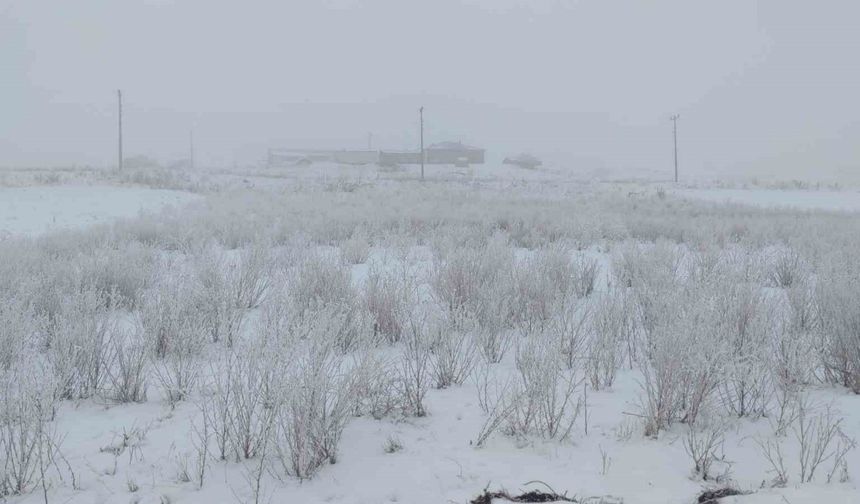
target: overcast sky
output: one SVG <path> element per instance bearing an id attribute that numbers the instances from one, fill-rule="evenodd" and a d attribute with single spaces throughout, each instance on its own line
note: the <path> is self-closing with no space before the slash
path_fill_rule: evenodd
<path id="1" fill-rule="evenodd" d="M 574 169 L 619 168 L 650 171 L 671 164 L 671 114 L 680 113 L 681 160 L 685 168 L 718 171 L 756 170 L 801 173 L 860 169 L 860 3 L 856 0 L 704 0 L 617 1 L 609 0 L 309 0 L 228 2 L 212 0 L 0 0 L 0 166 L 115 162 L 116 88 L 123 89 L 126 106 L 126 153 L 150 155 L 166 162 L 186 155 L 189 129 L 195 129 L 199 157 L 211 164 L 246 163 L 262 157 L 269 146 L 366 147 L 368 132 L 374 132 L 374 148 L 411 148 L 417 144 L 417 106 L 426 105 L 428 141 L 458 139 L 485 146 L 498 156 L 526 149 L 564 160 Z"/>

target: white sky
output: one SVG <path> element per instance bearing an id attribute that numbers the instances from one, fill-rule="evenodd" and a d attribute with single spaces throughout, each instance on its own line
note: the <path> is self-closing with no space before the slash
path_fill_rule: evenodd
<path id="1" fill-rule="evenodd" d="M 111 164 L 115 155 L 115 89 L 123 88 L 126 104 L 126 152 L 169 160 L 185 156 L 188 131 L 194 127 L 200 158 L 209 163 L 247 162 L 262 157 L 267 146 L 310 144 L 331 147 L 364 147 L 368 131 L 374 131 L 375 147 L 406 148 L 416 145 L 416 107 L 426 105 L 429 141 L 459 139 L 486 146 L 499 156 L 524 149 L 558 155 L 573 167 L 616 167 L 648 170 L 671 163 L 671 113 L 680 113 L 681 160 L 685 167 L 715 170 L 783 170 L 801 173 L 860 168 L 860 3 L 855 0 L 735 0 L 709 1 L 687 0 L 519 0 L 308 0 L 227 2 L 212 0 L 0 0 L 0 165 Z"/>

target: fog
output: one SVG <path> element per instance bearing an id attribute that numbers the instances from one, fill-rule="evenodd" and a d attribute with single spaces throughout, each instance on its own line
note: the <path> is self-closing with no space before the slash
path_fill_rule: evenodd
<path id="1" fill-rule="evenodd" d="M 237 2 L 216 1 L 0 0 L 0 167 L 115 163 L 116 89 L 123 89 L 126 155 L 144 154 L 166 162 L 187 156 L 189 130 L 194 130 L 198 162 L 215 167 L 261 161 L 268 147 L 364 148 L 373 133 L 373 148 L 412 149 L 418 145 L 417 107 L 425 106 L 427 141 L 458 140 L 487 147 L 491 159 L 524 150 L 538 153 L 562 167 L 589 173 L 620 173 L 658 177 L 672 168 L 671 114 L 679 114 L 679 158 L 685 171 L 717 176 L 741 173 L 810 178 L 850 178 L 860 165 L 860 65 L 856 64 L 860 48 L 860 3 L 849 0 L 808 1 L 764 0 L 694 1 L 404 0 L 308 0 Z"/>

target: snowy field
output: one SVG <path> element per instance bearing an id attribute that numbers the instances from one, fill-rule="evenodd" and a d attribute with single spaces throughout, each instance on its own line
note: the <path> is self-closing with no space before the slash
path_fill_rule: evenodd
<path id="1" fill-rule="evenodd" d="M 0 495 L 9 502 L 108 503 L 504 503 L 489 494 L 539 492 L 595 504 L 689 504 L 705 491 L 726 492 L 721 504 L 857 503 L 860 459 L 855 440 L 860 438 L 860 270 L 854 254 L 860 245 L 860 224 L 853 215 L 808 210 L 860 210 L 856 193 L 718 190 L 663 191 L 579 182 L 552 170 L 437 169 L 422 184 L 412 172 L 330 166 L 320 171 L 220 173 L 206 176 L 207 195 L 125 185 L 0 188 L 0 330 Z M 752 207 L 709 205 L 727 200 Z"/>
<path id="2" fill-rule="evenodd" d="M 120 218 L 134 217 L 143 212 L 156 212 L 168 206 L 181 206 L 197 198 L 196 195 L 175 191 L 125 187 L 97 186 L 38 186 L 30 187 L 0 188 L 0 235 L 38 235 L 54 230 L 78 229 Z"/>
<path id="3" fill-rule="evenodd" d="M 679 196 L 713 202 L 751 205 L 767 208 L 856 212 L 860 211 L 860 192 L 855 191 L 803 190 L 734 189 L 688 189 L 676 191 Z"/>

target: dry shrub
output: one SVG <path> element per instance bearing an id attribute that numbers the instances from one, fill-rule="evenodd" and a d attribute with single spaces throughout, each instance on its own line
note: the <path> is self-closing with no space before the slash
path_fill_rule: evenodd
<path id="1" fill-rule="evenodd" d="M 392 272 L 384 272 L 372 266 L 363 288 L 363 295 L 364 307 L 371 317 L 374 335 L 381 338 L 390 343 L 395 343 L 399 341 L 403 332 L 416 298 L 416 288 L 413 276 L 396 271 Z"/>
<path id="2" fill-rule="evenodd" d="M 288 273 L 287 286 L 295 312 L 301 317 L 307 313 L 331 305 L 348 306 L 357 296 L 351 280 L 351 272 L 349 267 L 334 259 L 328 258 L 320 254 L 312 253 L 300 261 L 298 265 Z"/>
<path id="3" fill-rule="evenodd" d="M 47 355 L 58 383 L 57 394 L 61 399 L 77 399 L 88 398 L 103 391 L 113 351 L 112 337 L 116 329 L 115 317 L 105 306 L 97 290 L 89 287 L 77 296 L 64 300 L 62 307 L 53 324 L 44 329 L 51 332 L 44 338 L 48 342 Z"/>
<path id="4" fill-rule="evenodd" d="M 275 419 L 275 446 L 283 473 L 301 479 L 311 478 L 326 463 L 335 463 L 341 435 L 355 406 L 356 394 L 359 389 L 357 377 L 361 375 L 348 367 L 342 357 L 336 355 L 333 345 L 324 341 L 316 341 L 293 357 L 287 381 L 284 401 Z"/>
<path id="5" fill-rule="evenodd" d="M 663 429 L 675 422 L 682 422 L 693 425 L 701 412 L 708 404 L 720 383 L 726 358 L 723 344 L 715 330 L 714 315 L 709 300 L 697 289 L 690 288 L 682 290 L 672 311 L 661 315 L 659 324 L 653 326 L 639 353 L 639 367 L 642 374 L 642 385 L 641 410 L 646 421 L 645 434 L 654 437 Z"/>
<path id="6" fill-rule="evenodd" d="M 436 388 L 445 388 L 455 385 L 462 385 L 470 375 L 477 355 L 477 349 L 470 334 L 474 331 L 473 327 L 464 327 L 460 324 L 444 323 L 436 323 L 432 329 L 431 342 L 431 366 Z"/>
<path id="7" fill-rule="evenodd" d="M 504 399 L 508 405 L 502 409 L 506 414 L 505 427 L 508 434 L 519 437 L 531 435 L 535 435 L 545 439 L 564 440 L 569 437 L 582 407 L 582 401 L 577 392 L 583 380 L 580 369 L 569 369 L 558 357 L 557 347 L 550 338 L 535 336 L 524 341 L 517 349 L 516 364 L 517 374 Z"/>
<path id="8" fill-rule="evenodd" d="M 822 377 L 826 382 L 838 384 L 847 387 L 856 394 L 860 394 L 860 306 L 857 302 L 860 297 L 860 290 L 856 274 L 830 274 L 819 282 L 817 292 L 818 322 L 816 330 L 822 370 Z"/>
<path id="9" fill-rule="evenodd" d="M 500 288 L 505 282 L 514 260 L 510 249 L 503 237 L 493 237 L 485 246 L 473 248 L 455 248 L 441 252 L 441 256 L 434 259 L 431 275 L 431 284 L 433 295 L 439 305 L 452 314 L 475 313 L 480 305 L 482 293 Z"/>
<path id="10" fill-rule="evenodd" d="M 341 243 L 341 256 L 346 263 L 354 265 L 367 262 L 370 252 L 370 245 L 368 237 L 366 233 L 363 229 L 356 229 L 349 238 Z"/>
<path id="11" fill-rule="evenodd" d="M 0 372 L 0 495 L 4 500 L 8 497 L 25 494 L 33 490 L 37 484 L 47 485 L 46 474 L 54 464 L 53 460 L 58 449 L 60 439 L 52 422 L 55 414 L 55 392 L 50 370 L 37 355 L 31 355 L 26 361 L 16 363 L 15 367 Z"/>

